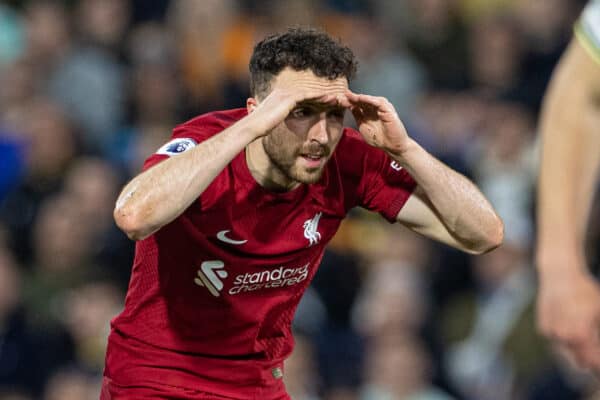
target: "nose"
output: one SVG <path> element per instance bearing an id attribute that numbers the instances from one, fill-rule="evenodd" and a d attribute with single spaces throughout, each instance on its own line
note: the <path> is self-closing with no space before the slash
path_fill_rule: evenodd
<path id="1" fill-rule="evenodd" d="M 309 132 L 309 138 L 308 136 L 309 141 L 315 141 L 321 144 L 327 144 L 329 141 L 328 124 L 327 120 L 327 116 L 325 112 L 320 113 L 318 121 L 312 126 Z"/>

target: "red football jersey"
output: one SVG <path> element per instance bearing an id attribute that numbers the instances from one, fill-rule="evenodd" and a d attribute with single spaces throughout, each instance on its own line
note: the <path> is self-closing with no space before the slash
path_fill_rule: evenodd
<path id="1" fill-rule="evenodd" d="M 378 212 L 393 222 L 415 186 L 415 181 L 383 152 L 366 144 L 357 132 L 346 128 L 318 183 L 303 184 L 286 193 L 276 193 L 265 189 L 256 182 L 248 169 L 243 151 L 234 158 L 201 195 L 183 214 L 151 236 L 137 243 L 134 263 L 124 311 L 112 321 L 107 356 L 105 375 L 118 384 L 129 385 L 145 382 L 205 391 L 241 399 L 272 399 L 281 397 L 285 390 L 281 381 L 283 361 L 293 349 L 291 323 L 299 300 L 313 277 L 322 258 L 325 247 L 350 209 L 358 205 Z M 202 115 L 177 127 L 170 141 L 146 161 L 144 168 L 148 168 L 168 157 L 184 151 L 218 133 L 246 115 L 245 108 Z"/>

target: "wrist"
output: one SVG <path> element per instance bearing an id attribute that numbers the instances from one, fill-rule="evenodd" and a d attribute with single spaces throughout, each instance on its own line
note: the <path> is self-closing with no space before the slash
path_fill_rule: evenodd
<path id="1" fill-rule="evenodd" d="M 399 164 L 404 167 L 410 160 L 416 154 L 422 149 L 420 145 L 417 142 L 410 138 L 408 138 L 405 142 L 397 146 L 393 149 L 386 149 L 385 152 L 395 161 Z"/>
<path id="2" fill-rule="evenodd" d="M 552 280 L 558 280 L 567 279 L 573 276 L 586 275 L 590 272 L 587 269 L 584 256 L 575 252 L 560 251 L 556 252 L 542 252 L 538 251 L 536 258 L 536 268 L 541 281 Z"/>
<path id="3" fill-rule="evenodd" d="M 252 112 L 245 117 L 239 121 L 241 133 L 241 136 L 249 143 L 262 136 L 264 136 L 267 130 L 264 126 L 264 121 L 256 115 L 256 113 Z"/>

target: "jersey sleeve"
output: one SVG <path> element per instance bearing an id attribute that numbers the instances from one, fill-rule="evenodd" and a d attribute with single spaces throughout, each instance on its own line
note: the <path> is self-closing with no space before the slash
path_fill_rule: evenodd
<path id="1" fill-rule="evenodd" d="M 361 181 L 359 186 L 360 206 L 369 210 L 374 211 L 379 213 L 390 222 L 395 222 L 398 214 L 414 190 L 417 184 L 410 174 L 382 151 L 369 146 L 364 141 L 365 153 L 362 165 Z"/>
<path id="2" fill-rule="evenodd" d="M 587 5 L 575 26 L 575 35 L 580 43 L 588 52 L 596 62 L 600 63 L 600 0 L 591 0 Z"/>
<path id="3" fill-rule="evenodd" d="M 170 157 L 178 155 L 193 148 L 199 143 L 207 139 L 210 135 L 204 135 L 203 132 L 185 125 L 181 125 L 174 128 L 170 139 L 153 154 L 146 159 L 143 165 L 143 169 L 144 171 L 164 160 Z"/>
<path id="4" fill-rule="evenodd" d="M 223 124 L 219 123 L 219 120 L 212 117 L 202 116 L 177 126 L 174 128 L 170 139 L 153 154 L 146 159 L 143 165 L 144 171 L 164 160 L 170 157 L 176 156 L 185 152 L 191 149 L 200 143 L 226 128 Z"/>

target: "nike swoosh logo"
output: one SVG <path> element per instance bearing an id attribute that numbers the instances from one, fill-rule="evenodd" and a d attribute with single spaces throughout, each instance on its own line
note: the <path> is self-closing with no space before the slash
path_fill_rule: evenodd
<path id="1" fill-rule="evenodd" d="M 227 243 L 235 245 L 239 245 L 243 244 L 247 242 L 247 240 L 237 240 L 229 238 L 225 235 L 231 230 L 222 230 L 224 231 L 219 231 L 216 236 L 220 240 L 226 243 Z"/>

